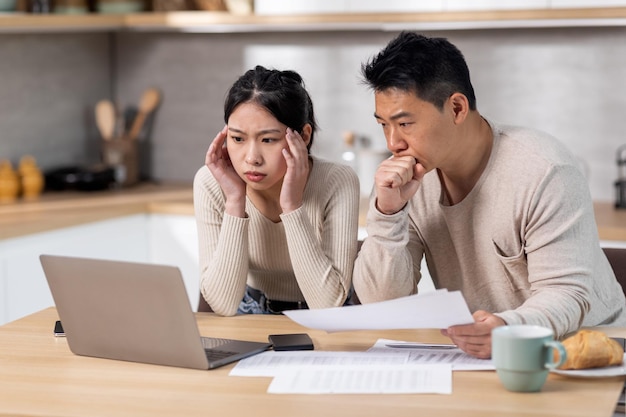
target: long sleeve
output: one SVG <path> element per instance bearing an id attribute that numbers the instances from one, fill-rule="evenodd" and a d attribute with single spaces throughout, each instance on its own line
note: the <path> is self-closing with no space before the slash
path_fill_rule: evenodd
<path id="1" fill-rule="evenodd" d="M 218 184 L 213 178 L 208 168 L 202 167 L 197 173 L 194 179 L 194 208 L 196 216 L 198 235 L 201 282 L 200 288 L 203 295 L 213 310 L 220 315 L 234 315 L 244 295 L 248 271 L 248 233 L 249 219 L 230 216 L 224 213 L 224 198 Z"/>
<path id="2" fill-rule="evenodd" d="M 419 188 L 404 210 L 389 217 L 377 212 L 372 201 L 368 215 L 368 234 L 355 264 L 354 286 L 361 300 L 368 302 L 408 295 L 416 291 L 421 260 L 424 256 L 435 287 L 461 291 L 471 311 L 484 310 L 496 314 L 509 324 L 527 323 L 550 327 L 560 337 L 583 326 L 626 325 L 626 299 L 600 246 L 588 186 L 573 157 L 556 139 L 537 131 L 491 124 L 495 142 L 487 167 L 470 193 L 460 202 L 452 206 L 446 204 L 437 174 L 434 170 L 425 175 Z"/>
<path id="3" fill-rule="evenodd" d="M 399 212 L 392 215 L 386 215 L 379 212 L 375 207 L 376 196 L 371 196 L 367 217 L 367 237 L 364 241 L 355 264 L 353 285 L 360 300 L 365 303 L 388 300 L 416 293 L 418 284 L 421 277 L 420 266 L 423 252 L 421 243 L 416 238 L 416 231 L 410 227 L 409 217 L 406 207 Z"/>
<path id="4" fill-rule="evenodd" d="M 357 250 L 359 187 L 358 179 L 352 170 L 346 167 L 326 163 L 311 179 L 304 200 L 318 200 L 313 204 L 306 204 L 294 212 L 281 216 L 285 231 L 289 253 L 296 279 L 305 299 L 311 308 L 320 308 L 340 306 L 344 303 L 350 289 L 354 261 Z M 316 215 L 306 207 L 317 207 L 324 211 Z M 312 215 L 316 222 L 316 227 L 311 220 Z"/>
<path id="5" fill-rule="evenodd" d="M 236 218 L 224 214 L 224 198 L 219 186 L 206 167 L 201 167 L 194 180 L 194 202 L 198 231 L 201 280 L 200 287 L 204 297 L 216 313 L 223 315 L 235 315 L 245 290 L 246 284 L 265 293 L 268 299 L 286 301 L 306 301 L 311 308 L 339 306 L 343 304 L 351 286 L 353 268 L 357 250 L 359 187 L 357 175 L 348 167 L 313 157 L 313 166 L 305 189 L 302 208 L 281 216 L 281 222 L 274 223 L 259 212 L 249 199 L 245 200 L 248 218 Z"/>

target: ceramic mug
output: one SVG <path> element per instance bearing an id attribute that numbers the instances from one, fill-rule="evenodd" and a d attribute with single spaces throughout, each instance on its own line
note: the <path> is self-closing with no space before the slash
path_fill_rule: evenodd
<path id="1" fill-rule="evenodd" d="M 534 325 L 510 325 L 495 328 L 492 332 L 492 360 L 495 366 L 498 377 L 507 390 L 517 392 L 539 392 L 546 381 L 549 370 L 556 368 L 564 363 L 566 359 L 566 351 L 562 344 L 554 339 L 554 335 L 552 329 Z M 558 358 L 554 355 L 554 351 L 558 351 Z"/>

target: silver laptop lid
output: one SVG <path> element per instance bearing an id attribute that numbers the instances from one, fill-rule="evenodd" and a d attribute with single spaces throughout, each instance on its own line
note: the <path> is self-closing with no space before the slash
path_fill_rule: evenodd
<path id="1" fill-rule="evenodd" d="M 208 363 L 194 316 L 180 271 L 177 267 L 171 266 L 45 255 L 41 255 L 40 260 L 43 268 L 72 353 L 80 355 L 208 370 Z"/>

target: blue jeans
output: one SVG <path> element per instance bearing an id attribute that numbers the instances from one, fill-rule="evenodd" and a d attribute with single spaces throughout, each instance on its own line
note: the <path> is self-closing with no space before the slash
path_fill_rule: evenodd
<path id="1" fill-rule="evenodd" d="M 255 300 L 251 297 L 247 290 L 246 291 L 237 311 L 237 314 L 273 314 L 272 312 L 268 311 L 264 303 L 261 304 Z M 264 301 L 263 297 L 260 301 Z"/>

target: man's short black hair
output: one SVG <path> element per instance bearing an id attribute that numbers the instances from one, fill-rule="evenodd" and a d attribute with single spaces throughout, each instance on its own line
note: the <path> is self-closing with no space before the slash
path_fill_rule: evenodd
<path id="1" fill-rule="evenodd" d="M 453 94 L 457 92 L 464 94 L 467 98 L 471 110 L 476 110 L 476 100 L 468 68 L 463 55 L 457 47 L 444 38 L 430 38 L 416 33 L 404 31 L 395 38 L 379 53 L 361 67 L 365 83 L 378 92 L 393 88 L 408 92 L 414 92 L 418 98 L 431 103 L 441 110 L 446 100 Z"/>

